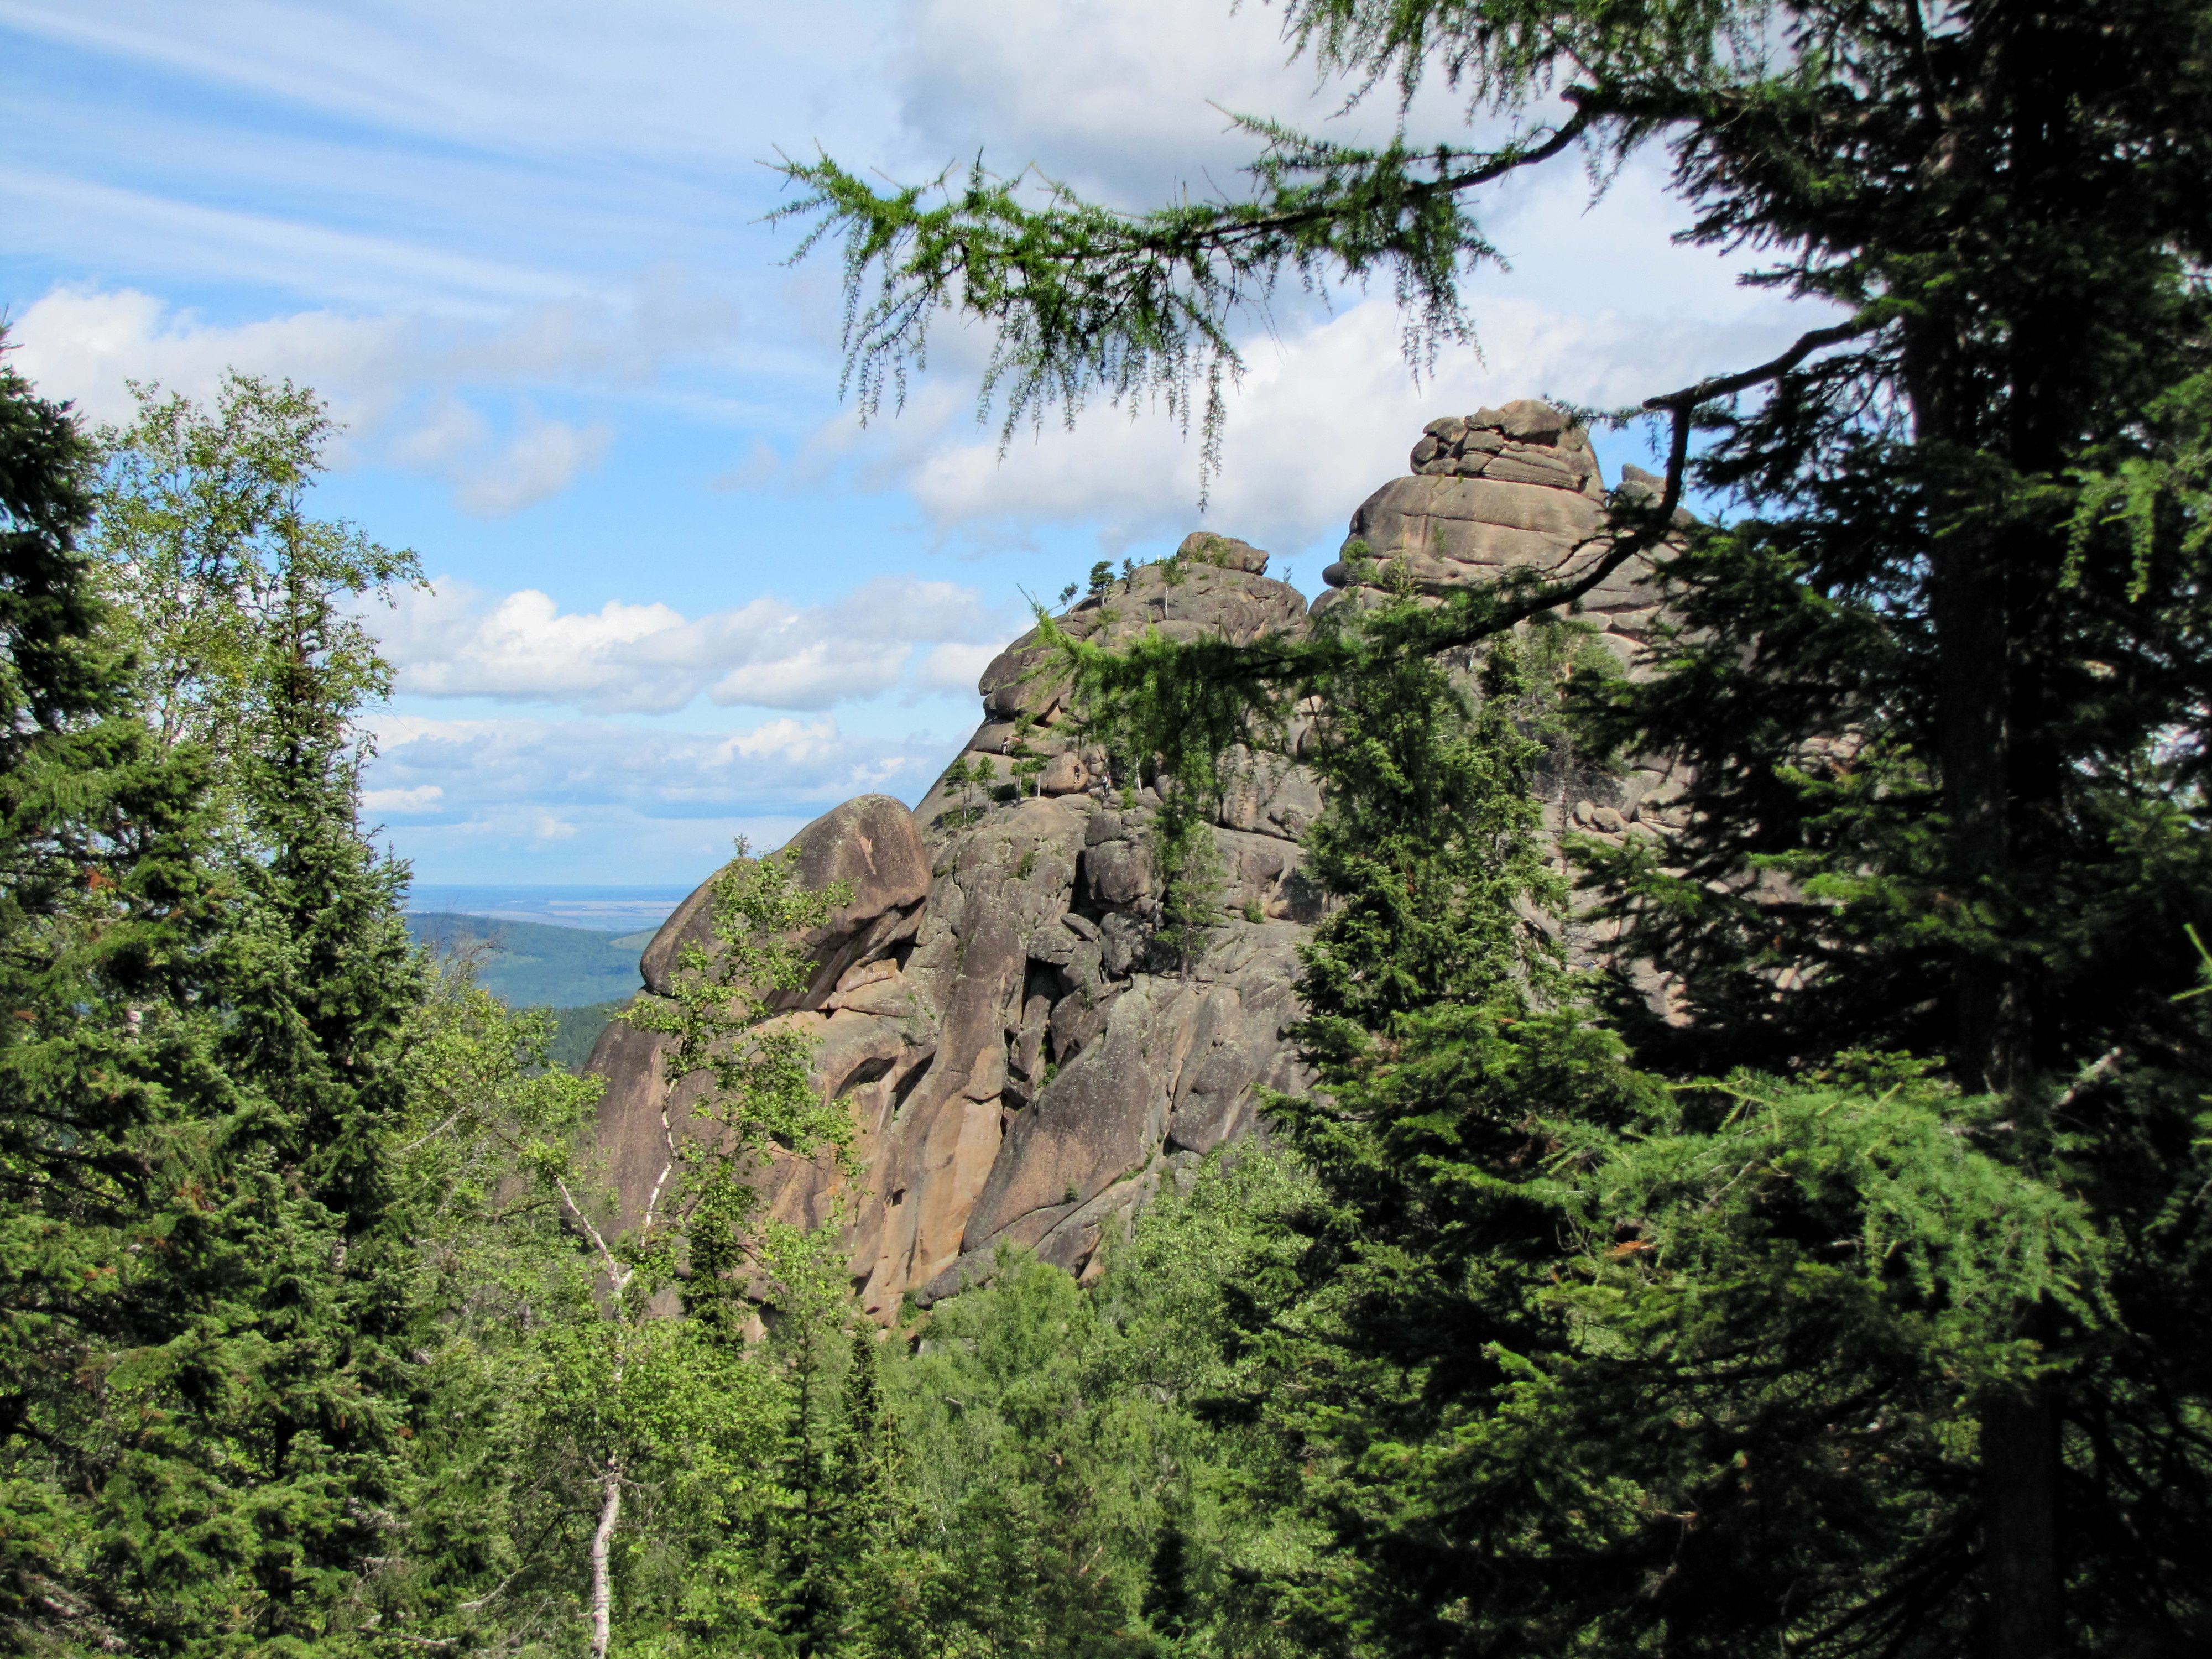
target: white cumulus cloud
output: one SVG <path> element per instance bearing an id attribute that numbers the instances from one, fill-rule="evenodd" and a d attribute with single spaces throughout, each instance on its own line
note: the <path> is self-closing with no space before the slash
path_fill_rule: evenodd
<path id="1" fill-rule="evenodd" d="M 1202 520 L 1197 506 L 1198 445 L 1161 412 L 1091 409 L 1069 433 L 1054 427 L 1017 441 L 1002 458 L 996 440 L 946 410 L 879 440 L 904 460 L 903 483 L 941 537 L 989 545 L 1022 544 L 1041 525 L 1093 526 L 1103 548 L 1174 540 L 1200 524 L 1285 552 L 1332 541 L 1362 499 L 1407 468 L 1407 453 L 1429 418 L 1543 393 L 1600 407 L 1633 403 L 1723 365 L 1759 361 L 1807 325 L 1778 305 L 1729 319 L 1664 322 L 1618 313 L 1574 314 L 1515 297 L 1482 306 L 1484 353 L 1452 352 L 1418 386 L 1401 354 L 1401 317 L 1394 303 L 1376 297 L 1251 348 L 1249 371 L 1232 405 L 1219 477 Z M 1600 435 L 1601 448 L 1648 464 L 1634 438 Z M 854 438 L 848 425 L 843 441 L 866 458 L 873 435 Z"/>
<path id="2" fill-rule="evenodd" d="M 843 742 L 835 720 L 824 719 L 805 725 L 786 717 L 727 738 L 718 757 L 725 762 L 733 757 L 753 761 L 770 757 L 787 763 L 802 763 L 811 760 L 836 757 Z"/>
<path id="3" fill-rule="evenodd" d="M 665 604 L 609 602 L 595 612 L 564 612 L 544 592 L 526 589 L 493 599 L 459 581 L 441 580 L 433 591 L 402 592 L 392 607 L 364 615 L 396 668 L 398 691 L 422 696 L 476 696 L 576 705 L 599 712 L 670 713 L 705 696 L 718 704 L 812 710 L 882 694 L 899 684 L 918 646 L 958 648 L 977 672 L 1024 624 L 1011 608 L 988 606 L 975 589 L 908 577 L 882 577 L 827 605 L 801 608 L 769 597 L 691 619 Z M 948 684 L 934 652 L 917 679 L 920 690 L 973 690 Z"/>
<path id="4" fill-rule="evenodd" d="M 1002 647 L 946 643 L 937 646 L 927 653 L 915 673 L 917 691 L 963 695 L 974 691 L 983 671 Z"/>
<path id="5" fill-rule="evenodd" d="M 466 509 L 486 517 L 503 517 L 560 493 L 578 474 L 599 463 L 614 437 L 613 428 L 603 422 L 580 427 L 558 420 L 544 420 L 526 409 L 520 428 L 512 438 L 487 454 L 462 458 L 452 469 L 459 501 Z"/>
<path id="6" fill-rule="evenodd" d="M 370 813 L 419 814 L 436 810 L 442 801 L 444 792 L 441 787 L 431 785 L 410 787 L 371 789 L 363 792 L 361 799 L 362 809 Z"/>
<path id="7" fill-rule="evenodd" d="M 607 720 L 447 720 L 387 712 L 373 721 L 377 751 L 369 769 L 363 805 L 372 811 L 401 811 L 452 827 L 490 823 L 535 836 L 557 834 L 551 823 L 574 823 L 612 811 L 653 820 L 795 816 L 804 819 L 859 793 L 882 792 L 916 799 L 957 746 L 957 739 L 919 736 L 900 740 L 848 736 L 829 715 L 808 722 L 782 716 L 734 733 L 683 732 Z"/>

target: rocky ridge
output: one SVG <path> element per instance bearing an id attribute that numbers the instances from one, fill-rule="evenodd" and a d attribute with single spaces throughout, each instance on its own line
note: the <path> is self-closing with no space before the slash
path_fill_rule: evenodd
<path id="1" fill-rule="evenodd" d="M 1094 1268 L 1108 1230 L 1217 1146 L 1259 1132 L 1262 1090 L 1297 1091 L 1308 1079 L 1282 1032 L 1296 1018 L 1297 949 L 1322 915 L 1322 895 L 1301 871 L 1303 835 L 1322 807 L 1318 783 L 1291 753 L 1244 756 L 1213 831 L 1224 872 L 1224 919 L 1194 963 L 1176 962 L 1157 938 L 1164 894 L 1149 836 L 1157 797 L 1108 775 L 1107 756 L 1085 744 L 1035 631 L 1012 644 L 981 677 L 983 720 L 955 763 L 912 811 L 887 796 L 860 797 L 808 825 L 793 841 L 808 884 L 850 880 L 854 899 L 806 941 L 817 965 L 811 985 L 781 1014 L 817 1036 L 819 1086 L 852 1109 L 857 1179 L 830 1158 L 779 1158 L 760 1177 L 772 1213 L 809 1224 L 839 1219 L 864 1307 L 888 1319 L 908 1294 L 925 1304 L 974 1283 L 1009 1240 L 1079 1274 Z M 1231 538 L 1194 533 L 1170 560 L 1136 568 L 1058 619 L 1071 635 L 1115 644 L 1152 629 L 1177 640 L 1219 634 L 1238 642 L 1304 630 L 1312 615 L 1386 585 L 1430 594 L 1522 564 L 1562 574 L 1591 556 L 1608 499 L 1587 436 L 1556 409 L 1528 400 L 1431 422 L 1412 453 L 1413 472 L 1376 490 L 1353 515 L 1345 556 L 1323 574 L 1333 589 L 1313 604 L 1265 574 L 1267 555 Z M 672 1130 L 688 1133 L 700 1080 L 663 1078 L 661 1039 L 616 1023 L 587 1067 L 606 1080 L 599 1136 L 628 1222 L 636 1219 Z M 1587 774 L 1565 766 L 1545 781 L 1547 823 L 1606 835 L 1635 834 L 1678 793 L 1663 770 Z M 1630 662 L 1657 614 L 1646 571 L 1632 566 L 1595 589 L 1584 608 L 1608 647 Z M 707 939 L 704 885 L 662 928 L 641 964 L 648 988 L 661 989 L 684 942 Z M 1602 939 L 1577 937 L 1577 952 L 1601 951 Z M 1651 488 L 1633 469 L 1622 490 Z"/>

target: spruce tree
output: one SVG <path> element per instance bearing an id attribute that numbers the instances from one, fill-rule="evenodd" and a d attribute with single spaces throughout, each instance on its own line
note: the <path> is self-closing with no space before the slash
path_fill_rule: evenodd
<path id="1" fill-rule="evenodd" d="M 0 1181 L 4 1181 L 4 1304 L 0 1304 L 0 1442 L 9 1510 L 0 1606 L 18 1642 L 103 1644 L 136 1639 L 144 1629 L 143 1603 L 106 1570 L 100 1491 L 138 1413 L 116 1417 L 117 1370 L 171 1324 L 161 1222 L 195 1151 L 185 1118 L 210 1095 L 210 1032 L 194 1011 L 213 991 L 205 958 L 222 903 L 208 871 L 203 766 L 160 754 L 132 714 L 130 673 L 79 541 L 89 520 L 97 456 L 65 407 L 46 401 L 0 360 Z"/>
<path id="2" fill-rule="evenodd" d="M 871 1329 L 854 1331 L 842 1395 L 842 1415 L 834 1458 L 838 1487 L 836 1507 L 848 1572 L 871 1552 L 890 1542 L 899 1474 L 899 1456 L 896 1425 L 884 1395 L 878 1350 L 879 1339 Z"/>
<path id="3" fill-rule="evenodd" d="M 17 980 L 5 1105 L 15 1182 L 9 1205 L 23 1413 L 8 1447 L 12 1479 L 46 1526 L 24 1529 L 23 1615 L 71 1639 L 149 1652 L 296 1651 L 342 1641 L 362 1615 L 354 1591 L 395 1528 L 410 1368 L 398 1352 L 404 1282 L 388 1273 L 380 1134 L 397 1109 L 396 1038 L 418 988 L 396 907 L 397 872 L 380 865 L 354 825 L 357 687 L 343 678 L 347 590 L 276 547 L 278 584 L 240 675 L 262 711 L 252 739 L 221 760 L 187 732 L 167 743 L 141 718 L 144 683 L 93 567 L 69 544 L 92 501 L 89 454 L 63 415 L 8 384 L 11 470 L 27 488 L 9 507 L 20 717 L 11 720 L 8 972 Z M 68 1290 L 40 1282 L 66 1263 Z"/>
<path id="4" fill-rule="evenodd" d="M 214 595 L 252 593 L 252 619 L 230 635 L 238 653 L 225 662 L 234 726 L 219 748 L 220 857 L 230 904 L 210 955 L 215 971 L 207 1098 L 187 1127 L 197 1143 L 165 1228 L 167 1336 L 129 1366 L 134 1391 L 155 1408 L 166 1430 L 130 1442 L 108 1482 L 106 1551 L 174 1641 L 280 1650 L 333 1640 L 357 1617 L 349 1592 L 396 1532 L 411 1368 L 398 1348 L 410 1314 L 386 1218 L 386 1134 L 404 1109 L 399 1042 L 422 985 L 398 910 L 404 872 L 378 857 L 356 824 L 359 751 L 350 721 L 387 671 L 368 653 L 348 606 L 359 584 L 320 558 L 321 530 L 300 508 L 322 434 L 319 407 L 295 402 L 274 411 L 299 459 L 257 476 L 258 450 L 202 452 L 191 458 L 191 482 L 225 491 L 210 521 L 185 520 L 182 537 L 221 549 L 194 575 Z M 204 431 L 209 418 L 186 408 L 178 420 Z M 187 730 L 162 736 L 208 753 Z"/>
<path id="5" fill-rule="evenodd" d="M 1191 1632 L 1193 1598 L 1189 1583 L 1186 1540 L 1181 1524 L 1171 1518 L 1162 1528 L 1153 1553 L 1141 1610 L 1163 1653 L 1179 1653 Z"/>
<path id="6" fill-rule="evenodd" d="M 1585 1006 L 1594 986 L 1565 972 L 1544 922 L 1565 896 L 1538 826 L 1537 782 L 1561 730 L 1557 687 L 1574 660 L 1573 633 L 1557 624 L 1495 643 L 1474 677 L 1394 647 L 1425 613 L 1406 600 L 1323 621 L 1331 702 L 1305 750 L 1328 787 L 1312 841 L 1317 873 L 1339 899 L 1304 953 L 1303 1044 L 1322 1086 L 1313 1097 L 1270 1103 L 1277 1129 L 1313 1166 L 1321 1197 L 1291 1216 L 1304 1248 L 1295 1273 L 1253 1285 L 1243 1340 L 1267 1357 L 1238 1406 L 1274 1428 L 1297 1474 L 1275 1495 L 1329 1528 L 1336 1559 L 1274 1579 L 1276 1608 L 1317 1644 L 1388 1653 L 1570 1652 L 1663 1641 L 1670 1652 L 1725 1654 L 1772 1639 L 1818 1651 L 1966 1640 L 1971 1629 L 1972 1461 L 1975 1387 L 2018 1385 L 2046 1366 L 2016 1328 L 2018 1306 L 2043 1298 L 2087 1328 L 2103 1327 L 2106 1254 L 2079 1199 L 1993 1156 L 1974 1139 L 2002 1114 L 1900 1059 L 1859 1056 L 1814 1077 L 1670 1079 L 1643 1068 Z M 1213 742 L 1188 722 L 1155 726 L 1158 653 L 1071 653 L 1093 718 L 1202 775 Z"/>

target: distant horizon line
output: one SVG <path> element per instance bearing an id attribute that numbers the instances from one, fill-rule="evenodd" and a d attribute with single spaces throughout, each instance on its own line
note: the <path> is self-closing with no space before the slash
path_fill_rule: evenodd
<path id="1" fill-rule="evenodd" d="M 521 884 L 479 881 L 474 882 L 410 883 L 406 890 L 410 896 L 437 892 L 477 892 L 524 895 L 574 895 L 591 893 L 630 897 L 657 897 L 670 894 L 684 897 L 697 887 L 696 882 L 649 884 Z"/>
<path id="2" fill-rule="evenodd" d="M 526 922 L 619 935 L 660 926 L 697 887 L 694 883 L 634 884 L 505 884 L 475 882 L 411 884 L 401 899 L 403 912 L 413 917 L 461 916 L 489 921 Z"/>

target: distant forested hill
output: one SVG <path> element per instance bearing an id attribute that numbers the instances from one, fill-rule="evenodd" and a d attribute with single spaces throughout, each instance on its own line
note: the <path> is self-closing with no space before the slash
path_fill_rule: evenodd
<path id="1" fill-rule="evenodd" d="M 477 955 L 477 981 L 512 1007 L 549 1006 L 562 1010 L 624 1000 L 641 987 L 638 969 L 640 954 L 655 930 L 647 929 L 621 934 L 469 915 L 416 913 L 406 916 L 408 928 L 417 941 L 441 951 L 470 951 Z"/>

